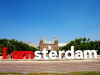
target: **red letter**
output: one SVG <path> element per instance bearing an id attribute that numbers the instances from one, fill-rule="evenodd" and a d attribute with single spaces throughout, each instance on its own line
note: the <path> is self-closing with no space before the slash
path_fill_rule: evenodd
<path id="1" fill-rule="evenodd" d="M 31 55 L 31 59 L 33 59 L 34 53 L 31 51 L 21 51 L 21 59 L 23 59 L 23 55 L 25 52 L 26 58 L 27 60 L 28 58 L 29 52 Z"/>
<path id="2" fill-rule="evenodd" d="M 12 52 L 14 53 L 12 56 L 13 59 L 20 59 L 20 53 L 21 52 L 17 51 Z M 15 54 L 16 53 L 18 54 Z"/>
<path id="3" fill-rule="evenodd" d="M 3 58 L 1 59 L 7 59 L 7 51 L 8 47 L 3 47 Z"/>

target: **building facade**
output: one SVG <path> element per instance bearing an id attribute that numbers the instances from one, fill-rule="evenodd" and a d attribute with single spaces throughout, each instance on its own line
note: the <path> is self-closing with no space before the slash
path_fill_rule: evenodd
<path id="1" fill-rule="evenodd" d="M 57 37 L 54 36 L 53 39 L 53 41 L 46 41 L 44 37 L 42 38 L 41 36 L 40 43 L 40 51 L 44 50 L 43 49 L 43 48 L 47 48 L 45 49 L 49 51 L 53 50 L 57 51 L 58 49 L 58 41 Z"/>
<path id="2" fill-rule="evenodd" d="M 36 49 L 42 51 L 44 47 L 45 48 L 46 48 L 47 51 L 52 51 L 53 50 L 57 51 L 59 48 L 64 46 L 68 44 L 70 41 L 67 43 L 58 43 L 58 38 L 54 36 L 52 41 L 47 41 L 46 42 L 45 37 L 41 37 L 40 39 L 40 43 L 30 43 L 30 41 L 27 41 L 27 44 L 30 46 L 34 46 L 32 47 L 38 48 Z"/>

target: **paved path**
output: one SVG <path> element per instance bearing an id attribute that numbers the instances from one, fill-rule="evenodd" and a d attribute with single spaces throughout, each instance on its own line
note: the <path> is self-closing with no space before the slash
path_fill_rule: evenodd
<path id="1" fill-rule="evenodd" d="M 76 60 L 78 61 L 72 60 L 74 61 L 0 61 L 0 72 L 12 72 L 23 73 L 38 72 L 45 72 L 60 73 L 66 73 L 76 71 L 100 71 L 100 60 L 95 60 L 93 61 L 89 60 L 91 61 L 81 60 Z"/>

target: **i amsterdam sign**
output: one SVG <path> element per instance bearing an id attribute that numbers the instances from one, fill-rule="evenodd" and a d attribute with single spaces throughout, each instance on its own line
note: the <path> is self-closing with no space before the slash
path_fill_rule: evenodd
<path id="1" fill-rule="evenodd" d="M 12 59 L 23 59 L 24 57 L 24 53 L 26 57 L 27 60 L 30 53 L 30 55 L 31 59 L 40 59 L 41 57 L 41 53 L 40 55 L 41 51 L 34 51 L 36 52 L 30 51 L 19 51 L 21 52 L 17 51 L 13 51 Z M 79 59 L 83 59 L 83 52 L 80 50 L 75 51 L 75 53 L 74 52 L 74 46 L 71 46 L 71 50 L 66 51 L 66 53 L 63 49 L 63 51 L 59 51 L 59 59 L 61 59 L 62 52 L 63 54 L 64 52 L 67 59 L 72 59 L 76 58 Z M 95 50 L 84 50 L 84 56 L 85 60 L 87 57 L 87 53 L 89 53 L 89 58 L 92 58 L 92 52 L 94 54 L 94 58 L 97 58 L 97 54 Z M 57 57 L 57 52 L 53 50 L 53 52 L 52 50 L 49 54 L 49 57 L 52 59 L 56 59 L 57 58 L 56 55 Z M 7 59 L 7 51 L 8 47 L 3 47 L 3 58 L 1 59 Z M 48 56 L 47 58 L 46 53 L 48 53 L 48 51 L 46 51 L 45 47 L 42 52 L 43 53 L 43 57 L 44 59 L 48 59 Z M 71 53 L 71 56 L 68 56 L 68 53 Z M 36 57 L 34 58 L 34 54 Z M 75 54 L 75 58 L 74 55 L 74 53 Z"/>

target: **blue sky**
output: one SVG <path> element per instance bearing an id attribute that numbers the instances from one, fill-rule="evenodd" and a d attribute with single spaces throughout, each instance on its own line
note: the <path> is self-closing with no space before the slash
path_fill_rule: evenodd
<path id="1" fill-rule="evenodd" d="M 70 40 L 74 40 L 76 38 L 74 37 L 80 38 L 87 37 L 85 38 L 90 38 L 90 40 L 100 40 L 100 0 L 0 0 L 0 39 L 5 38 L 10 39 L 14 39 L 19 41 L 22 40 L 25 42 L 29 41 L 32 43 L 39 43 L 40 37 L 44 36 L 47 41 L 51 41 L 53 40 L 53 36 L 57 36 L 58 38 L 58 42 L 61 43 L 67 43 L 69 39 Z"/>

